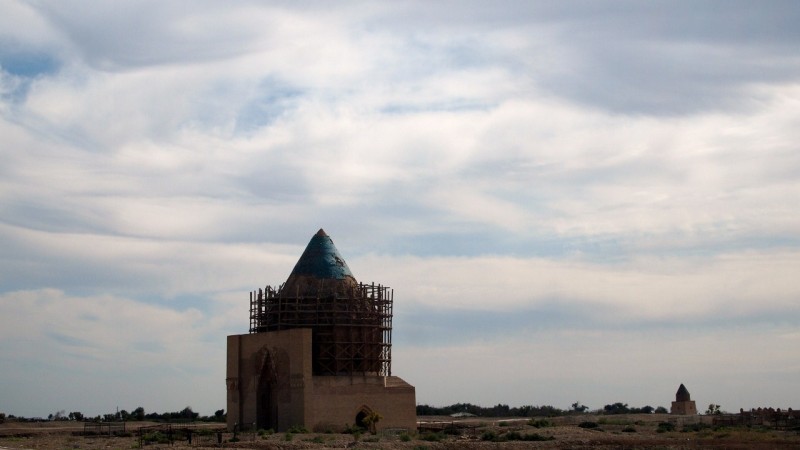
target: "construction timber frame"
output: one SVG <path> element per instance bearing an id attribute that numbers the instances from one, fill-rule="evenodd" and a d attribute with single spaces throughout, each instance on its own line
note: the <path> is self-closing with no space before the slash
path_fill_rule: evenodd
<path id="1" fill-rule="evenodd" d="M 370 375 L 391 376 L 391 339 L 393 308 L 393 290 L 383 285 L 359 283 L 344 293 L 302 296 L 286 292 L 283 285 L 276 289 L 270 286 L 250 292 L 250 334 L 299 328 L 312 328 L 312 370 L 315 375 Z M 326 292 L 322 285 L 316 292 Z"/>

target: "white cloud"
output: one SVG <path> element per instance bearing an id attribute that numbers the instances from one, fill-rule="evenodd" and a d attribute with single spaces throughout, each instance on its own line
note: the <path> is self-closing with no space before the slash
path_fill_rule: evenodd
<path id="1" fill-rule="evenodd" d="M 42 405 L 50 405 L 54 410 L 65 408 L 91 414 L 111 412 L 117 406 L 130 410 L 142 405 L 149 411 L 180 410 L 189 403 L 198 411 L 209 414 L 223 405 L 224 353 L 222 341 L 209 340 L 209 335 L 221 334 L 225 330 L 208 328 L 208 318 L 197 309 L 189 308 L 182 310 L 142 303 L 114 296 L 71 296 L 53 288 L 3 293 L 0 299 L 0 316 L 5 317 L 0 335 L 5 345 L 0 357 L 3 361 L 5 378 L 14 382 L 4 384 L 2 390 L 4 399 L 21 409 L 18 414 L 31 415 L 43 414 Z M 198 391 L 208 391 L 210 395 L 197 395 Z"/>
<path id="2" fill-rule="evenodd" d="M 0 38 L 14 41 L 11 45 L 11 50 L 22 50 L 26 46 L 30 46 L 37 50 L 47 49 L 64 37 L 51 27 L 36 8 L 27 3 L 15 1 L 5 1 L 2 6 L 4 13 L 0 19 Z"/>
<path id="3" fill-rule="evenodd" d="M 518 258 L 503 256 L 464 258 L 438 258 L 370 256 L 351 260 L 349 264 L 364 281 L 379 280 L 396 288 L 399 302 L 419 311 L 430 308 L 437 310 L 529 311 L 553 305 L 589 315 L 597 323 L 617 323 L 622 324 L 656 322 L 681 323 L 701 323 L 755 316 L 759 314 L 793 317 L 799 312 L 796 303 L 800 290 L 795 281 L 795 269 L 800 263 L 798 252 L 777 251 L 773 252 L 747 252 L 709 257 L 643 257 L 627 262 L 612 264 L 595 263 L 577 258 L 555 260 L 539 258 Z"/>
<path id="4" fill-rule="evenodd" d="M 793 379 L 800 369 L 793 361 L 791 345 L 774 345 L 790 327 L 747 327 L 714 333 L 688 327 L 667 333 L 659 331 L 592 331 L 550 330 L 476 343 L 399 348 L 394 350 L 393 372 L 417 386 L 417 397 L 419 402 L 441 406 L 461 402 L 470 402 L 486 406 L 502 403 L 513 405 L 551 405 L 564 409 L 577 400 L 595 409 L 619 401 L 634 406 L 669 406 L 679 385 L 685 382 L 699 408 L 712 402 L 722 405 L 724 410 L 729 411 L 769 404 L 785 408 L 799 400 L 792 394 Z M 767 391 L 751 389 L 768 378 L 776 389 Z M 431 380 L 430 373 L 443 374 Z M 497 375 L 498 368 L 502 368 L 502 376 Z"/>
<path id="5" fill-rule="evenodd" d="M 263 279 L 285 279 L 302 250 L 302 246 L 245 244 L 205 243 L 176 240 L 172 241 L 87 234 L 53 233 L 1 226 L 1 236 L 13 245 L 1 261 L 3 268 L 2 285 L 24 287 L 34 286 L 59 287 L 63 286 L 79 291 L 98 289 L 102 292 L 122 292 L 139 296 L 153 296 L 162 299 L 183 295 L 208 294 L 243 288 L 242 296 L 246 296 L 246 291 L 264 283 Z"/>

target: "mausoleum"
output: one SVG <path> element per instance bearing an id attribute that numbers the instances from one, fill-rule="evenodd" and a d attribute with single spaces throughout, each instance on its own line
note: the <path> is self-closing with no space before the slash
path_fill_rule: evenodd
<path id="1" fill-rule="evenodd" d="M 690 394 L 684 385 L 681 383 L 676 394 L 676 400 L 671 405 L 671 409 L 670 413 L 676 415 L 696 415 L 698 414 L 695 402 L 690 399 Z"/>
<path id="2" fill-rule="evenodd" d="M 393 301 L 393 290 L 380 284 L 358 282 L 328 235 L 321 228 L 311 239 L 285 283 L 277 287 L 268 286 L 250 293 L 250 328 L 248 334 L 227 336 L 227 423 L 229 429 L 259 428 L 280 431 L 296 426 L 318 431 L 336 430 L 355 425 L 366 427 L 377 418 L 375 429 L 395 428 L 413 431 L 416 427 L 415 388 L 399 377 L 392 375 L 391 364 Z"/>

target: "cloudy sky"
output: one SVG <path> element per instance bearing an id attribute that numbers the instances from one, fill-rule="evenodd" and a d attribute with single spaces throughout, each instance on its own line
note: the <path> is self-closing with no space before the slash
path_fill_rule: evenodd
<path id="1" fill-rule="evenodd" d="M 669 407 L 679 384 L 684 382 L 702 411 L 712 401 L 728 411 L 761 406 L 800 407 L 800 21 L 800 5 L 793 1 L 337 2 L 181 1 L 0 1 L 0 412 L 37 417 L 61 410 L 98 414 L 142 406 L 147 411 L 177 411 L 188 405 L 206 415 L 225 406 L 225 335 L 248 332 L 248 291 L 284 281 L 313 233 L 324 227 L 360 281 L 382 283 L 395 288 L 393 372 L 416 386 L 418 403 L 445 405 L 456 403 L 568 406 L 577 400 L 595 409 L 614 402 Z"/>

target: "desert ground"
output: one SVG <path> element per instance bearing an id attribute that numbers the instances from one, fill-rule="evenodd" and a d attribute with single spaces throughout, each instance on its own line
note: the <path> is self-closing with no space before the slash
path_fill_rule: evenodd
<path id="1" fill-rule="evenodd" d="M 204 448 L 271 449 L 333 449 L 337 448 L 430 450 L 439 449 L 514 449 L 531 448 L 564 449 L 800 449 L 800 430 L 782 431 L 762 428 L 712 427 L 709 416 L 680 417 L 652 414 L 601 416 L 586 415 L 549 418 L 478 418 L 456 419 L 449 417 L 419 417 L 421 431 L 411 434 L 401 433 L 355 434 L 319 433 L 299 431 L 294 433 L 244 432 L 235 436 L 231 433 L 216 434 L 221 424 L 193 425 L 193 443 L 189 443 L 186 437 L 169 442 L 164 433 L 146 431 L 140 438 L 139 428 L 156 425 L 148 422 L 129 422 L 121 436 L 83 436 L 84 424 L 79 422 L 7 423 L 0 425 L 0 449 L 95 450 L 143 448 L 154 450 L 181 447 Z M 176 429 L 185 425 L 175 425 Z"/>

